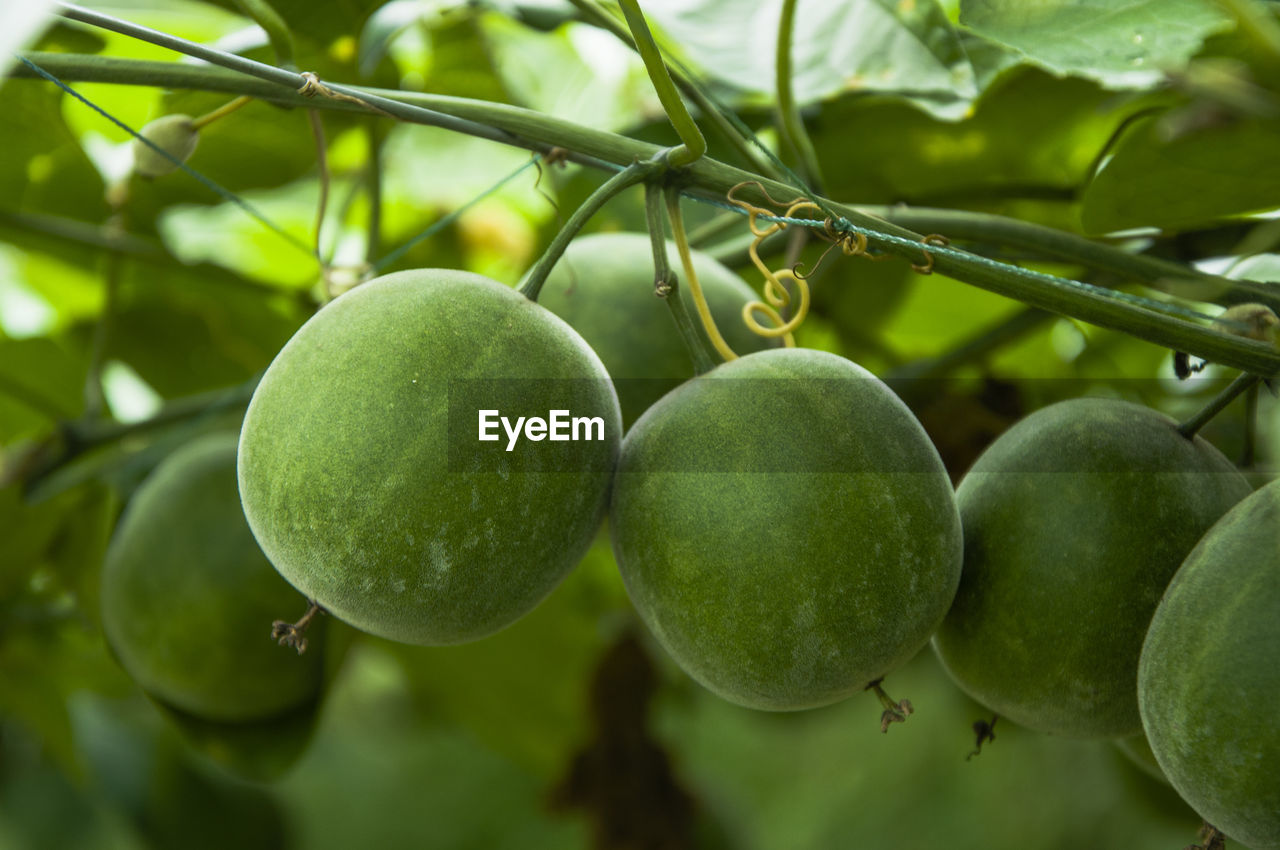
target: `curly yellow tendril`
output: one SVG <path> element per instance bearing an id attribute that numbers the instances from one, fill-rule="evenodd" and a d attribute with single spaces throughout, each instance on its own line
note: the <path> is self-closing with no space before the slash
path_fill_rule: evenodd
<path id="1" fill-rule="evenodd" d="M 751 261 L 764 277 L 763 301 L 753 301 L 744 305 L 742 312 L 743 321 L 752 332 L 767 338 L 782 338 L 787 347 L 795 347 L 793 331 L 802 323 L 808 312 L 810 299 L 809 287 L 803 276 L 792 269 L 783 269 L 777 272 L 771 271 L 758 254 L 758 247 L 764 239 L 786 228 L 786 222 L 773 222 L 763 228 L 757 220 L 758 215 L 774 215 L 773 211 L 734 197 L 734 191 L 752 182 L 735 185 L 727 194 L 727 199 L 747 212 L 749 229 L 755 237 L 748 250 Z M 791 218 L 799 211 L 811 209 L 822 211 L 816 204 L 799 198 L 785 205 L 769 196 L 760 184 L 753 183 L 770 202 L 779 207 L 786 206 L 784 217 Z M 784 279 L 791 282 L 799 296 L 799 302 L 790 320 L 782 318 L 780 310 L 792 305 L 791 291 L 782 283 Z M 757 318 L 757 314 L 764 316 L 771 323 L 765 326 Z"/>

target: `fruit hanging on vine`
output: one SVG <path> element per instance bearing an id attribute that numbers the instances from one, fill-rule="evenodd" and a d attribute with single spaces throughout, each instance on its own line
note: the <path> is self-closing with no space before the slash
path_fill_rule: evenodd
<path id="1" fill-rule="evenodd" d="M 601 522 L 622 434 L 617 398 L 602 363 L 577 333 L 549 311 L 496 281 L 463 271 L 429 269 L 393 273 L 361 285 L 326 305 L 293 336 L 266 371 L 246 413 L 239 453 L 240 490 L 249 523 L 270 560 L 287 580 L 334 615 L 369 633 L 413 644 L 448 644 L 474 640 L 497 631 L 535 607 L 581 558 Z M 531 419 L 562 411 L 588 423 L 575 442 L 534 434 Z M 527 440 L 509 440 L 499 422 L 524 423 Z"/>
<path id="2" fill-rule="evenodd" d="M 925 644 L 947 610 L 959 579 L 962 540 L 951 484 L 937 452 L 905 405 L 878 378 L 842 357 L 806 349 L 779 349 L 745 355 L 675 389 L 643 415 L 625 439 L 612 499 L 611 530 L 619 566 L 636 609 L 662 645 L 691 676 L 722 697 L 748 707 L 777 710 L 803 709 L 831 703 L 864 689 L 911 658 Z"/>

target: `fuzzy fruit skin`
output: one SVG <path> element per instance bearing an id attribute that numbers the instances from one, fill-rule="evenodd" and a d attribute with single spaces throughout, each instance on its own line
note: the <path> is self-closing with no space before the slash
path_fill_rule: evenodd
<path id="1" fill-rule="evenodd" d="M 1110 399 L 1075 399 L 1045 407 L 1015 424 L 981 455 L 956 489 L 965 535 L 964 573 L 953 607 L 934 639 L 935 650 L 952 677 L 970 696 L 1010 720 L 1037 730 L 1074 737 L 1121 737 L 1141 732 L 1136 690 L 1137 663 L 1147 626 L 1166 585 L 1202 533 L 1251 490 L 1245 478 L 1209 443 L 1180 436 L 1172 419 L 1145 407 Z"/>
<path id="2" fill-rule="evenodd" d="M 905 405 L 871 373 L 835 354 L 801 349 L 780 349 L 746 355 L 676 388 L 642 416 L 625 439 L 611 506 L 612 544 L 631 599 L 647 626 L 686 672 L 721 697 L 747 707 L 777 711 L 810 708 L 844 699 L 902 664 L 924 646 L 949 605 L 958 582 L 962 552 L 960 526 L 949 478 L 931 442 Z"/>
<path id="3" fill-rule="evenodd" d="M 549 275 L 537 301 L 572 325 L 598 354 L 615 383 L 626 428 L 663 395 L 694 375 L 694 366 L 664 300 L 654 295 L 652 247 L 648 235 L 635 233 L 592 234 L 574 240 Z M 781 346 L 780 340 L 759 336 L 744 324 L 741 313 L 745 304 L 758 299 L 756 293 L 737 275 L 705 253 L 693 251 L 693 264 L 717 327 L 733 351 L 740 355 Z M 678 292 L 696 327 L 700 329 L 694 301 L 673 244 L 668 243 L 668 261 L 679 279 Z"/>
<path id="4" fill-rule="evenodd" d="M 192 116 L 172 113 L 148 123 L 139 131 L 141 135 L 180 161 L 185 163 L 195 151 L 199 138 L 199 131 L 194 128 Z M 134 171 L 143 177 L 154 178 L 166 175 L 177 170 L 177 166 L 141 141 L 135 139 L 132 145 L 134 160 Z"/>
<path id="5" fill-rule="evenodd" d="M 324 623 L 316 623 L 309 632 L 311 649 L 302 657 L 268 638 L 273 620 L 300 616 L 307 602 L 278 575 L 256 544 L 242 513 L 236 487 L 236 435 L 223 433 L 201 437 L 170 455 L 135 493 L 111 542 L 104 565 L 101 598 L 103 625 L 109 643 L 124 669 L 154 698 L 205 720 L 240 723 L 275 718 L 317 698 L 322 683 Z"/>
<path id="6" fill-rule="evenodd" d="M 285 578 L 336 616 L 363 631 L 398 641 L 431 646 L 476 640 L 509 625 L 541 601 L 582 557 L 601 522 L 622 432 L 616 397 L 600 360 L 574 331 L 554 315 L 506 286 L 472 273 L 433 269 L 397 272 L 369 282 L 336 299 L 307 322 L 276 356 L 250 402 L 242 432 L 239 461 L 241 495 L 251 527 L 271 561 Z M 604 439 L 588 442 L 521 442 L 514 453 L 504 453 L 506 441 L 478 442 L 477 407 L 498 408 L 504 416 L 547 415 L 550 407 L 604 420 Z M 478 407 L 468 394 L 471 378 L 496 387 Z"/>
<path id="7" fill-rule="evenodd" d="M 1279 480 L 1262 488 L 1225 515 L 1203 538 L 1172 580 L 1153 618 L 1142 652 L 1138 675 L 1139 701 L 1145 730 L 1155 756 L 1173 786 L 1195 811 L 1232 839 L 1254 850 L 1280 850 L 1280 589 L 1280 484 Z"/>

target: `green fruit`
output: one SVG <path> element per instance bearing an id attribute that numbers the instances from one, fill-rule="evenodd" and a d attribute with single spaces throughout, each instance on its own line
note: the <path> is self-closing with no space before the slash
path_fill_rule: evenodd
<path id="1" fill-rule="evenodd" d="M 695 374 L 692 360 L 671 316 L 669 306 L 654 294 L 654 269 L 649 236 L 635 233 L 592 234 L 574 240 L 548 277 L 538 297 L 539 303 L 568 322 L 594 348 L 614 381 L 622 409 L 624 425 L 628 427 L 655 401 Z M 694 251 L 694 267 L 716 324 L 731 349 L 740 355 L 780 346 L 780 340 L 761 337 L 743 323 L 742 308 L 758 296 L 742 279 L 708 255 Z M 668 245 L 669 262 L 679 278 L 678 291 L 693 322 L 700 328 L 692 295 L 673 245 Z"/>
<path id="2" fill-rule="evenodd" d="M 803 349 L 782 349 L 746 355 L 682 385 L 658 402 L 636 423 L 624 442 L 611 507 L 613 544 L 623 577 L 638 613 L 675 660 L 699 682 L 728 700 L 753 708 L 785 710 L 815 707 L 845 698 L 904 663 L 924 645 L 946 611 L 958 583 L 962 549 L 959 523 L 950 482 L 936 451 L 905 405 L 869 372 L 836 355 Z"/>
<path id="3" fill-rule="evenodd" d="M 1185 556 L 1208 527 L 1249 492 L 1249 484 L 1223 455 L 1201 438 L 1185 439 L 1167 416 L 1137 405 L 1109 399 L 1077 399 L 1045 407 L 1013 426 L 979 457 L 956 491 L 964 529 L 964 574 L 952 609 L 935 637 L 935 648 L 946 669 L 965 692 L 1004 717 L 1037 730 L 1077 737 L 1121 737 L 1141 732 L 1136 690 L 1137 661 L 1147 626 L 1164 589 Z"/>
<path id="4" fill-rule="evenodd" d="M 1138 670 L 1138 692 L 1143 724 L 1157 760 L 1175 789 L 1204 819 L 1235 840 L 1255 850 L 1280 850 L 1280 629 L 1280 484 L 1278 480 L 1259 490 L 1222 517 L 1192 551 L 1169 586 L 1150 624 Z"/>
<path id="5" fill-rule="evenodd" d="M 618 404 L 604 367 L 583 340 L 558 317 L 506 286 L 477 275 L 453 270 L 417 270 L 386 275 L 342 295 L 309 320 L 277 355 L 254 394 L 245 418 L 240 449 L 240 487 L 246 515 L 264 551 L 286 579 L 333 614 L 366 632 L 411 644 L 451 644 L 484 637 L 512 623 L 542 600 L 583 556 L 601 522 L 622 432 Z M 553 408 L 602 421 L 590 442 L 523 441 L 507 452 L 508 440 L 479 442 L 478 410 L 495 409 L 504 417 L 547 416 Z"/>
<path id="6" fill-rule="evenodd" d="M 161 117 L 147 124 L 139 131 L 142 136 L 180 162 L 185 163 L 193 153 L 199 140 L 199 132 L 193 125 L 191 115 L 173 114 Z M 141 176 L 151 178 L 164 176 L 178 169 L 176 164 L 139 139 L 133 141 L 134 171 Z"/>
<path id="7" fill-rule="evenodd" d="M 122 666 L 150 696 L 205 720 L 237 723 L 276 717 L 315 699 L 321 685 L 323 624 L 316 624 L 309 635 L 313 649 L 303 657 L 269 639 L 273 620 L 300 615 L 306 602 L 277 575 L 258 547 L 244 519 L 236 489 L 236 436 L 224 433 L 203 436 L 170 455 L 141 486 L 131 500 L 112 541 L 105 560 L 101 595 L 103 626 L 108 640 Z"/>

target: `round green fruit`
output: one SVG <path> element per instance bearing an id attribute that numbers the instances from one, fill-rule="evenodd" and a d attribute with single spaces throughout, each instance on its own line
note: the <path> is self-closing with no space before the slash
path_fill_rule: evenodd
<path id="1" fill-rule="evenodd" d="M 193 153 L 199 140 L 199 131 L 194 127 L 192 116 L 173 113 L 154 120 L 140 129 L 140 135 L 180 162 L 185 163 Z M 141 176 L 151 178 L 161 177 L 178 169 L 176 164 L 139 139 L 135 139 L 132 146 L 134 158 L 134 171 Z"/>
<path id="2" fill-rule="evenodd" d="M 1143 724 L 1156 759 L 1176 790 L 1203 818 L 1231 838 L 1255 850 L 1280 850 L 1280 559 L 1280 484 L 1277 480 L 1251 495 L 1213 526 L 1187 558 L 1169 586 L 1150 624 L 1138 670 L 1138 692 Z"/>
<path id="3" fill-rule="evenodd" d="M 936 651 L 952 677 L 970 696 L 1014 722 L 1045 732 L 1077 737 L 1121 737 L 1141 732 L 1136 689 L 1137 662 L 1145 632 L 1164 588 L 1203 532 L 1250 491 L 1247 481 L 1220 452 L 1203 440 L 1183 438 L 1171 419 L 1153 410 L 1118 400 L 1076 399 L 1045 407 L 1015 424 L 982 454 L 958 486 L 957 497 L 964 528 L 964 571 L 954 605 L 934 639 Z"/>
<path id="4" fill-rule="evenodd" d="M 313 650 L 301 656 L 269 639 L 273 620 L 302 613 L 306 603 L 274 570 L 256 544 L 242 513 L 236 485 L 236 435 L 223 433 L 201 437 L 167 457 L 135 493 L 110 544 L 103 569 L 101 597 L 103 626 L 109 643 L 124 669 L 154 698 L 204 720 L 238 723 L 276 717 L 315 699 L 321 687 L 323 623 L 316 624 L 309 636 Z"/>
<path id="5" fill-rule="evenodd" d="M 605 369 L 586 343 L 563 321 L 507 286 L 474 274 L 449 269 L 397 272 L 363 284 L 324 307 L 295 334 L 270 365 L 248 407 L 240 444 L 240 489 L 248 522 L 271 561 L 289 582 L 339 618 L 366 632 L 411 644 L 452 644 L 487 636 L 516 620 L 546 596 L 585 553 L 602 520 L 621 436 L 619 405 Z M 513 444 L 495 418 L 551 420 L 552 410 L 597 423 L 572 430 L 579 440 L 558 440 L 527 425 Z M 480 440 L 483 411 L 490 417 L 489 440 Z"/>
<path id="6" fill-rule="evenodd" d="M 803 349 L 780 349 L 746 355 L 678 387 L 644 414 L 625 438 L 611 505 L 611 530 L 618 563 L 635 608 L 660 642 L 690 675 L 723 698 L 754 709 L 789 710 L 816 707 L 850 696 L 904 663 L 923 646 L 947 610 L 959 578 L 962 550 L 960 526 L 949 479 L 932 444 L 905 405 L 871 373 L 836 355 Z"/>
<path id="7" fill-rule="evenodd" d="M 548 277 L 538 297 L 539 303 L 568 322 L 596 351 L 614 381 L 622 409 L 624 424 L 627 428 L 655 401 L 694 375 L 693 363 L 664 300 L 654 295 L 654 268 L 650 237 L 635 233 L 592 234 L 574 240 Z M 693 251 L 693 264 L 717 327 L 732 350 L 740 355 L 780 346 L 780 341 L 755 334 L 743 323 L 742 308 L 758 296 L 740 277 L 705 253 Z M 677 291 L 696 325 L 696 307 L 673 244 L 668 244 L 668 259 L 679 280 Z"/>

